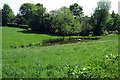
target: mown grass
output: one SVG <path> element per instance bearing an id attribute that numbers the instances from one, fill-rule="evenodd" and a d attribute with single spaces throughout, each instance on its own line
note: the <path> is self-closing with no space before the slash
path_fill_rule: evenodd
<path id="1" fill-rule="evenodd" d="M 3 73 L 2 74 L 3 78 L 65 78 L 69 78 L 69 71 L 66 67 L 67 65 L 74 66 L 78 65 L 81 69 L 84 66 L 88 66 L 92 62 L 98 61 L 98 62 L 104 57 L 111 54 L 116 55 L 114 56 L 118 55 L 118 35 L 102 36 L 98 36 L 102 38 L 100 40 L 92 41 L 88 42 L 76 43 L 61 45 L 53 46 L 41 47 L 37 47 L 19 48 L 15 49 L 9 48 L 7 47 L 13 45 L 19 45 L 24 44 L 35 43 L 46 39 L 53 38 L 58 38 L 58 36 L 52 36 L 44 34 L 32 34 L 34 33 L 28 34 L 17 32 L 22 30 L 23 29 L 15 28 L 4 27 L 3 30 L 3 46 L 2 61 L 3 65 L 2 70 Z M 114 77 L 112 78 L 118 77 L 118 72 L 117 70 L 118 66 L 111 64 L 109 66 L 111 70 L 114 66 L 115 69 L 113 69 L 114 73 L 110 73 L 108 76 L 107 74 L 104 76 L 110 77 Z"/>
<path id="2" fill-rule="evenodd" d="M 39 36 L 39 34 L 31 33 L 27 33 L 27 30 L 25 34 L 24 31 L 25 33 L 25 29 L 16 28 L 8 27 L 4 27 L 3 29 L 2 27 L 3 34 L 2 32 L 3 39 L 2 37 L 3 41 L 2 39 L 3 43 L 3 47 L 6 48 L 4 47 L 14 46 L 18 46 L 30 44 L 33 43 L 31 44 L 40 43 L 44 40 L 50 39 L 51 38 L 56 39 L 54 38 L 59 38 L 59 36 L 52 36 L 44 34 L 40 34 Z"/>
<path id="3" fill-rule="evenodd" d="M 11 46 L 14 46 L 19 47 L 19 46 L 32 44 L 32 45 L 44 42 L 46 40 L 52 39 L 56 39 L 63 38 L 62 36 L 55 36 L 44 34 L 38 34 L 32 33 L 24 29 L 9 27 L 3 27 L 3 29 L 1 26 L 0 28 L 2 28 L 2 32 L 3 32 L 2 35 L 2 42 L 3 40 L 2 44 L 3 46 L 1 47 L 6 48 L 7 48 Z M 72 36 L 70 37 L 72 38 L 76 37 L 75 38 L 79 36 Z M 68 36 L 64 38 L 69 38 L 69 36 Z M 84 36 L 84 37 L 88 37 L 88 36 Z M 89 37 L 93 37 L 91 36 L 89 36 Z M 81 35 L 80 37 L 82 37 Z"/>

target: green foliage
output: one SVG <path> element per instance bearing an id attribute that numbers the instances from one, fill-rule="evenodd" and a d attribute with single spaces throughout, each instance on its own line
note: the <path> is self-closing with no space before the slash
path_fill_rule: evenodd
<path id="1" fill-rule="evenodd" d="M 92 16 L 91 17 L 91 24 L 93 27 L 93 35 L 97 35 L 95 36 L 99 35 L 102 35 L 104 30 L 105 30 L 107 23 L 109 20 L 109 12 L 110 6 L 111 6 L 109 1 L 108 1 L 102 0 L 104 1 L 99 1 L 97 7 L 94 12 Z"/>
<path id="2" fill-rule="evenodd" d="M 18 14 L 17 13 L 15 21 L 16 20 L 15 22 L 19 25 L 24 24 L 26 24 L 27 23 L 24 17 L 23 16 L 23 15 Z"/>
<path id="3" fill-rule="evenodd" d="M 81 21 L 82 27 L 81 35 L 84 36 L 89 36 L 92 29 L 91 25 L 90 24 L 90 17 L 86 16 L 82 18 L 82 23 Z"/>
<path id="4" fill-rule="evenodd" d="M 47 10 L 43 7 L 43 4 L 38 3 L 38 4 L 24 3 L 25 4 L 21 5 L 20 9 L 20 13 L 18 14 L 16 19 L 18 24 L 25 24 L 29 25 L 32 30 L 34 31 L 41 32 L 41 33 L 46 32 L 44 31 L 48 29 L 44 28 L 48 26 L 45 25 L 45 20 L 43 19 L 46 19 L 45 11 Z"/>
<path id="5" fill-rule="evenodd" d="M 9 6 L 8 4 L 4 4 L 2 11 L 2 25 L 7 25 L 8 23 L 12 23 L 15 18 L 15 16 L 12 10 Z"/>
<path id="6" fill-rule="evenodd" d="M 55 31 L 54 30 L 52 27 L 52 20 L 53 22 L 52 18 L 53 19 L 51 14 L 47 13 L 45 13 L 43 19 L 43 24 L 42 22 L 43 26 L 44 31 L 43 29 L 44 33 L 51 34 Z"/>
<path id="7" fill-rule="evenodd" d="M 111 19 L 107 24 L 107 30 L 110 31 L 115 31 L 116 30 L 120 32 L 120 16 L 119 15 L 114 13 L 114 10 L 111 15 Z"/>
<path id="8" fill-rule="evenodd" d="M 107 55 L 101 59 L 100 59 L 96 61 L 90 61 L 90 64 L 88 66 L 84 66 L 80 67 L 82 66 L 79 67 L 78 65 L 76 66 L 68 66 L 67 64 L 68 72 L 68 76 L 71 78 L 118 78 L 118 57 L 120 56 L 116 55 L 117 56 L 110 54 L 108 55 Z"/>
<path id="9" fill-rule="evenodd" d="M 58 33 L 65 36 L 71 34 L 77 33 L 81 31 L 81 26 L 78 20 L 76 19 L 74 19 L 72 12 L 68 9 L 70 8 L 64 7 L 62 7 L 62 8 L 55 12 L 55 14 L 53 18 L 53 26 L 55 29 L 55 33 Z"/>
<path id="10" fill-rule="evenodd" d="M 39 4 L 36 4 L 34 9 L 31 15 L 32 15 L 31 18 L 30 23 L 29 21 L 29 25 L 33 31 L 37 31 L 43 33 L 44 33 L 46 29 L 45 30 L 44 23 L 44 15 L 46 10 L 47 9 L 42 6 L 44 5 L 37 3 Z"/>
<path id="11" fill-rule="evenodd" d="M 2 25 L 2 9 L 0 9 L 0 25 Z"/>
<path id="12" fill-rule="evenodd" d="M 96 7 L 100 10 L 104 10 L 109 11 L 111 7 L 111 2 L 108 0 L 100 0 L 97 4 L 98 7 Z"/>
<path id="13" fill-rule="evenodd" d="M 29 3 L 25 3 L 23 4 L 22 4 L 19 10 L 19 15 L 18 13 L 17 18 L 21 20 L 18 20 L 18 24 L 19 23 L 23 24 L 27 24 L 28 25 L 30 20 L 31 20 L 32 15 L 31 14 L 34 8 L 34 4 Z M 21 23 L 22 20 L 24 22 Z M 19 22 L 19 21 L 20 21 L 21 22 Z"/>
<path id="14" fill-rule="evenodd" d="M 120 18 L 118 22 L 117 29 L 117 30 L 120 35 Z"/>
<path id="15" fill-rule="evenodd" d="M 18 25 L 21 24 L 26 25 L 26 24 L 30 26 L 31 30 L 36 32 L 43 33 L 52 34 L 65 35 L 63 36 L 74 34 L 78 34 L 82 31 L 88 35 L 89 33 L 89 32 L 87 28 L 87 30 L 85 28 L 82 30 L 80 22 L 80 18 L 81 18 L 83 14 L 82 10 L 83 11 L 82 7 L 80 6 L 76 3 L 70 6 L 70 8 L 64 7 L 60 8 L 59 10 L 55 10 L 54 12 L 54 10 L 49 13 L 46 13 L 46 8 L 43 7 L 43 5 L 38 3 L 39 4 L 23 3 L 25 4 L 21 5 L 19 12 L 20 11 L 19 15 L 18 13 L 16 17 L 16 22 Z M 85 25 L 85 27 L 89 28 L 90 27 Z M 85 24 L 88 24 L 88 22 L 86 23 L 85 21 Z M 84 27 L 84 22 L 83 25 Z M 87 34 L 86 32 L 87 32 L 88 32 Z"/>
<path id="16" fill-rule="evenodd" d="M 52 26 L 52 18 L 50 14 L 48 13 L 46 13 L 46 8 L 43 7 L 43 4 L 37 3 L 39 4 L 23 3 L 25 4 L 21 5 L 20 10 L 20 12 L 17 16 L 16 20 L 18 24 L 26 24 L 30 26 L 31 30 L 36 32 L 43 33 L 48 33 L 49 34 L 53 32 L 54 31 L 51 31 L 55 29 L 52 29 L 51 24 Z"/>
<path id="17" fill-rule="evenodd" d="M 39 4 L 35 4 L 25 3 L 20 7 L 20 14 L 18 14 L 16 20 L 18 24 L 28 24 L 32 30 L 40 33 L 49 33 L 47 34 L 56 33 L 62 35 L 66 36 L 64 35 L 66 35 L 78 33 L 82 30 L 80 30 L 81 28 L 81 26 L 78 19 L 74 19 L 73 13 L 71 12 L 69 8 L 65 7 L 61 8 L 58 10 L 53 14 L 45 13 L 46 10 L 47 9 L 42 6 L 44 5 L 37 3 Z"/>
<path id="18" fill-rule="evenodd" d="M 80 5 L 79 5 L 76 3 L 73 4 L 69 6 L 71 7 L 69 7 L 72 12 L 73 12 L 74 16 L 79 18 L 80 19 L 83 15 L 83 11 L 82 13 L 83 9 Z"/>

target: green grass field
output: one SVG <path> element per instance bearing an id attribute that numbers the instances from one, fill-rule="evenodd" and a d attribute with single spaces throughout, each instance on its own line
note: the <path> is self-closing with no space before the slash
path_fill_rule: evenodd
<path id="1" fill-rule="evenodd" d="M 115 78 L 118 77 L 118 60 L 116 59 L 118 55 L 118 35 L 114 34 L 115 35 L 103 36 L 98 36 L 102 39 L 99 40 L 87 42 L 77 43 L 68 44 L 52 46 L 40 47 L 16 48 L 18 49 L 9 48 L 9 46 L 17 46 L 24 45 L 32 43 L 34 44 L 37 43 L 41 43 L 43 40 L 61 38 L 58 36 L 52 36 L 45 34 L 24 33 L 23 33 L 19 31 L 24 31 L 24 29 L 8 27 L 3 27 L 2 30 L 3 35 L 2 42 L 3 49 L 2 54 L 2 66 L 3 64 L 2 70 L 2 74 L 3 78 L 72 78 L 70 77 L 77 78 L 83 78 L 85 77 L 90 78 L 89 74 L 90 75 L 94 78 L 100 77 L 101 78 L 107 77 L 111 78 Z M 81 70 L 80 69 L 86 68 L 90 70 L 87 70 L 82 73 L 80 72 Z M 83 74 L 85 73 L 86 71 L 86 74 Z M 107 58 L 105 57 L 108 56 Z M 77 65 L 77 69 L 76 67 Z"/>

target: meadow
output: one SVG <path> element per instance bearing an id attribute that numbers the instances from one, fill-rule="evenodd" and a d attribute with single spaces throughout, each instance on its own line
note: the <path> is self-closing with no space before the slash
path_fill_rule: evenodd
<path id="1" fill-rule="evenodd" d="M 117 78 L 118 76 L 118 35 L 116 34 L 104 36 L 97 36 L 101 38 L 102 39 L 88 42 L 75 43 L 60 45 L 53 46 L 39 47 L 34 46 L 30 47 L 23 48 L 19 48 L 13 49 L 15 48 L 10 48 L 10 46 L 18 46 L 30 44 L 42 43 L 42 41 L 49 39 L 57 39 L 62 37 L 60 36 L 55 36 L 44 34 L 27 33 L 23 32 L 25 31 L 24 29 L 8 27 L 2 27 L 2 48 L 3 46 L 2 53 L 2 77 L 5 78 Z M 70 36 L 73 37 L 83 37 L 81 36 Z"/>

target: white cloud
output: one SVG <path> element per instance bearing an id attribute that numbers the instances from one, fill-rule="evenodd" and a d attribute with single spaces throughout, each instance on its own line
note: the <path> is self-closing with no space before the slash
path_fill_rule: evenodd
<path id="1" fill-rule="evenodd" d="M 93 14 L 93 10 L 96 6 L 97 2 L 98 1 L 100 0 L 1 0 L 0 4 L 0 8 L 2 8 L 3 4 L 5 3 L 9 4 L 11 8 L 12 8 L 15 13 L 16 14 L 19 10 L 20 5 L 24 3 L 32 3 L 37 4 L 35 3 L 40 3 L 44 5 L 44 7 L 46 7 L 48 11 L 55 10 L 53 9 L 58 9 L 63 6 L 65 6 L 69 7 L 71 4 L 76 3 L 77 3 L 81 6 L 83 6 L 83 10 L 85 14 L 85 15 L 89 15 L 89 17 L 92 12 Z M 112 4 L 112 7 L 110 11 L 111 13 L 113 9 L 117 14 L 118 10 L 118 1 L 120 0 L 111 0 Z"/>

